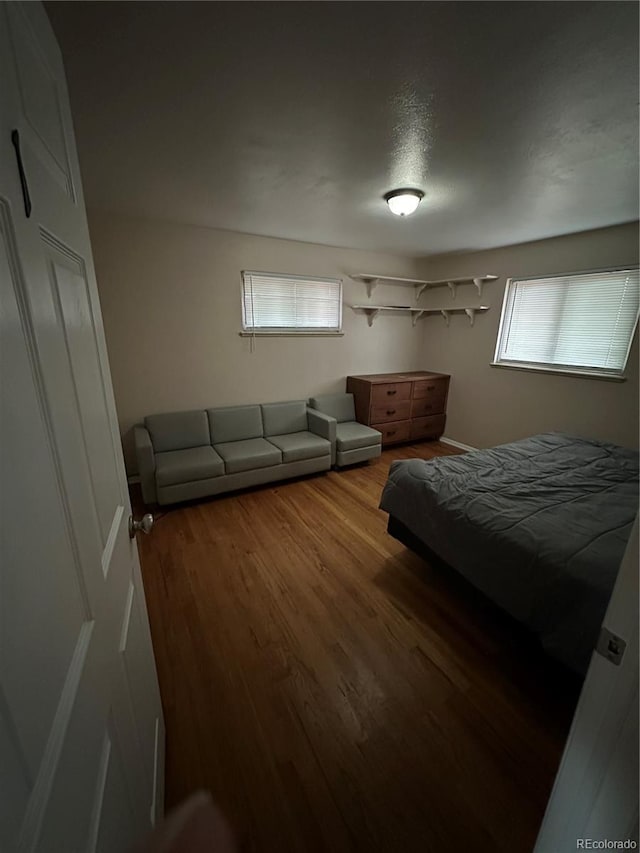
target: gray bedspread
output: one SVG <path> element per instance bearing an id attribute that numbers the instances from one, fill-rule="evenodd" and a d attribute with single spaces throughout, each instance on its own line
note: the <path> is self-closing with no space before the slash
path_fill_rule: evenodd
<path id="1" fill-rule="evenodd" d="M 586 671 L 638 507 L 638 452 L 602 442 L 550 433 L 485 450 L 430 460 L 405 460 L 392 463 L 379 506 L 401 522 L 427 546 L 506 611 L 537 633 L 547 651 L 578 672 Z"/>

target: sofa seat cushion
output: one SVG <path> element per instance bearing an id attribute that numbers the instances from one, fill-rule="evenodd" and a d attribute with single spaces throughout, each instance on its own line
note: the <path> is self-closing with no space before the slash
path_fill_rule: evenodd
<path id="1" fill-rule="evenodd" d="M 338 450 L 345 451 L 370 446 L 381 443 L 382 436 L 380 432 L 357 422 L 349 422 L 347 423 L 338 423 L 336 427 L 336 445 Z"/>
<path id="2" fill-rule="evenodd" d="M 302 431 L 294 433 L 276 436 L 270 436 L 268 440 L 282 451 L 283 463 L 292 462 L 331 455 L 331 442 L 308 431 Z"/>
<path id="3" fill-rule="evenodd" d="M 157 485 L 163 487 L 197 481 L 223 475 L 225 473 L 223 460 L 211 446 L 202 446 L 192 448 L 162 452 L 155 455 Z"/>
<path id="4" fill-rule="evenodd" d="M 237 473 L 254 469 L 272 466 L 282 463 L 282 455 L 279 449 L 268 441 L 262 438 L 249 439 L 216 444 L 214 449 L 224 461 L 226 474 Z"/>

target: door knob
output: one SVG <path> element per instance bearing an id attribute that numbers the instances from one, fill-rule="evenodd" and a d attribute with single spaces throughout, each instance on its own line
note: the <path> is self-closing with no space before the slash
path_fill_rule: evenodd
<path id="1" fill-rule="evenodd" d="M 149 534 L 154 524 L 154 519 L 152 514 L 146 513 L 139 521 L 134 519 L 132 515 L 129 518 L 129 535 L 131 539 L 135 538 L 136 533 L 139 531 L 145 534 Z"/>

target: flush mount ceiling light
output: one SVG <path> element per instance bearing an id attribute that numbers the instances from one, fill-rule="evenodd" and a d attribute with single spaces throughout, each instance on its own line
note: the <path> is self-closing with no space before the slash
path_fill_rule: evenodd
<path id="1" fill-rule="evenodd" d="M 406 216 L 412 214 L 417 208 L 424 195 L 421 190 L 409 188 L 403 188 L 386 193 L 384 197 L 392 213 L 399 216 Z"/>

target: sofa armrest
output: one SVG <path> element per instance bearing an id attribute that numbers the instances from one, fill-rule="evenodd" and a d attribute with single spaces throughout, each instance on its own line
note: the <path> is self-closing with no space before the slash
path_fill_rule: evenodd
<path id="1" fill-rule="evenodd" d="M 153 447 L 148 429 L 141 425 L 134 426 L 134 437 L 135 449 L 143 497 L 145 504 L 152 504 L 157 503 L 157 497 L 155 479 L 155 459 Z"/>
<path id="2" fill-rule="evenodd" d="M 331 464 L 334 465 L 336 460 L 336 429 L 337 423 L 336 419 L 325 414 L 319 411 L 308 407 L 307 412 L 308 430 L 330 441 L 331 445 Z"/>

